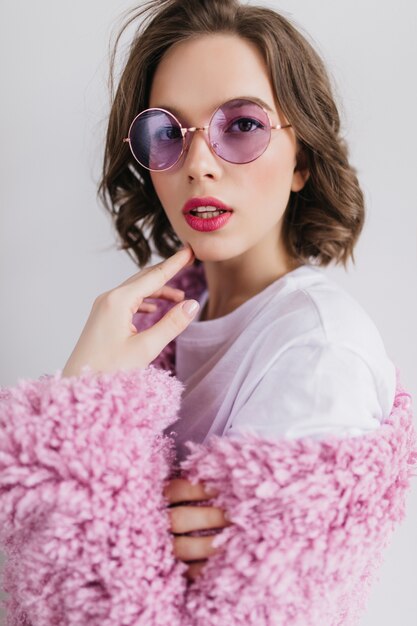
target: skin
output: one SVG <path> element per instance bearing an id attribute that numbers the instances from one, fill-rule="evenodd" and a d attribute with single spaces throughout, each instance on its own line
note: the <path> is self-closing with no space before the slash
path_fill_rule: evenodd
<path id="1" fill-rule="evenodd" d="M 165 285 L 168 281 L 187 265 L 193 262 L 194 257 L 190 246 L 186 247 L 160 263 L 136 273 L 118 286 L 98 296 L 93 304 L 89 317 L 75 347 L 62 371 L 62 377 L 80 376 L 83 366 L 88 365 L 93 372 L 113 372 L 121 369 L 146 368 L 160 353 L 172 339 L 185 330 L 198 310 L 198 302 L 196 308 L 191 315 L 184 308 L 184 292 Z M 149 329 L 138 333 L 132 322 L 132 316 L 137 312 L 148 312 L 148 307 L 145 298 L 152 298 L 168 300 L 176 303 L 160 320 Z"/>
<path id="2" fill-rule="evenodd" d="M 183 534 L 195 530 L 224 528 L 231 525 L 231 522 L 227 519 L 223 510 L 213 506 L 202 506 L 194 507 L 190 505 L 177 506 L 177 503 L 185 501 L 201 501 L 209 499 L 217 495 L 218 491 L 209 491 L 201 482 L 194 485 L 187 480 L 178 478 L 168 481 L 163 492 L 169 503 L 168 513 L 170 518 L 171 530 L 173 537 L 173 552 L 177 558 L 188 564 L 188 568 L 185 572 L 185 577 L 190 581 L 195 580 L 200 574 L 208 558 L 217 551 L 212 545 L 212 536 L 198 537 L 190 537 Z"/>

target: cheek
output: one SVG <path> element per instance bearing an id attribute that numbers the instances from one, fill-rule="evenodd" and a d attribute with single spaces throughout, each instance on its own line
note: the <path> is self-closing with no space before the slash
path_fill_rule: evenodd
<path id="1" fill-rule="evenodd" d="M 276 206 L 277 204 L 287 203 L 291 189 L 293 170 L 292 161 L 289 155 L 281 154 L 271 150 L 266 152 L 258 159 L 246 165 L 246 171 L 241 173 L 240 182 L 240 188 L 244 197 L 253 201 L 258 205 L 265 203 Z"/>
<path id="2" fill-rule="evenodd" d="M 163 180 L 160 176 L 156 175 L 152 172 L 150 172 L 150 177 L 156 193 L 161 200 L 162 200 L 162 196 L 164 192 L 164 185 Z"/>
<path id="3" fill-rule="evenodd" d="M 169 199 L 172 198 L 172 183 L 168 177 L 161 174 L 157 174 L 151 173 L 151 180 L 154 187 L 156 193 L 164 209 L 169 211 Z"/>

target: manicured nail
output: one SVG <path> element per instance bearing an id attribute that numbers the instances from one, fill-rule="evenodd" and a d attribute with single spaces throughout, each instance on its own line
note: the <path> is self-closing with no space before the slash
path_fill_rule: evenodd
<path id="1" fill-rule="evenodd" d="M 199 303 L 195 300 L 187 300 L 187 301 L 183 303 L 182 307 L 188 316 L 192 318 L 197 312 L 199 307 Z"/>

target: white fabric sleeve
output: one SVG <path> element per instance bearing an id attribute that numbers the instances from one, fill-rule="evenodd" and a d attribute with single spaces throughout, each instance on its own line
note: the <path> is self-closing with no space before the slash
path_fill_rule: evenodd
<path id="1" fill-rule="evenodd" d="M 330 434 L 341 436 L 354 436 L 376 429 L 385 417 L 378 394 L 385 382 L 375 378 L 376 374 L 372 372 L 363 358 L 351 349 L 337 344 L 295 346 L 288 348 L 265 374 L 242 407 L 233 418 L 229 427 L 223 435 L 231 437 L 239 437 L 240 433 L 248 432 L 271 438 L 295 438 L 305 436 L 321 437 Z"/>

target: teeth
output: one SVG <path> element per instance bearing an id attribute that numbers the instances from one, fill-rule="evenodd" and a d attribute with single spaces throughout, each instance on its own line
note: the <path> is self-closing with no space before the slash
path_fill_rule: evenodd
<path id="1" fill-rule="evenodd" d="M 198 217 L 203 218 L 211 218 L 216 217 L 220 215 L 226 211 L 211 211 L 209 212 L 200 212 L 198 213 Z"/>
<path id="2" fill-rule="evenodd" d="M 219 211 L 220 210 L 216 207 L 210 206 L 199 206 L 201 207 L 196 207 L 193 211 L 195 212 L 202 213 L 210 211 L 215 212 Z"/>
<path id="3" fill-rule="evenodd" d="M 215 217 L 227 211 L 210 206 L 199 206 L 201 207 L 197 207 L 191 211 L 192 214 L 197 215 L 201 218 L 211 218 Z"/>

